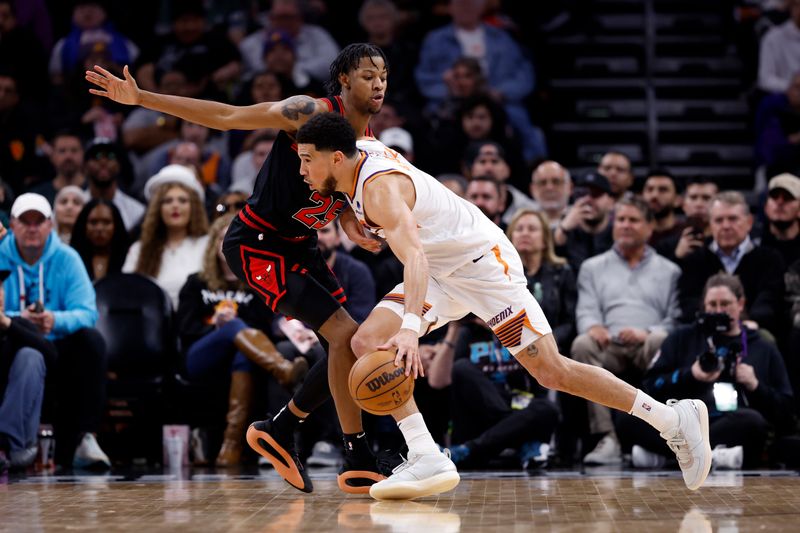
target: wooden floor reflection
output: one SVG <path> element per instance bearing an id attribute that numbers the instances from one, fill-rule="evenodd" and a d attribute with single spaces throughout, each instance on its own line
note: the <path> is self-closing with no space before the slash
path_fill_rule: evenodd
<path id="1" fill-rule="evenodd" d="M 376 502 L 367 497 L 346 496 L 337 490 L 333 473 L 316 474 L 314 494 L 300 494 L 272 474 L 252 476 L 192 475 L 187 479 L 166 475 L 125 476 L 29 477 L 0 484 L 0 531 L 120 531 L 186 531 L 311 532 L 344 531 L 448 533 L 465 532 L 583 531 L 588 532 L 689 532 L 800 531 L 800 479 L 795 472 L 762 474 L 714 473 L 705 487 L 695 493 L 685 489 L 682 481 L 675 473 L 647 474 L 622 472 L 587 474 L 556 472 L 533 477 L 504 474 L 468 473 L 454 492 L 413 502 Z"/>

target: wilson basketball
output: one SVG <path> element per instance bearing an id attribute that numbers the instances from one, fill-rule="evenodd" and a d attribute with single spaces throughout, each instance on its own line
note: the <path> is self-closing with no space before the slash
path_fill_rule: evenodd
<path id="1" fill-rule="evenodd" d="M 349 378 L 349 386 L 351 394 L 359 406 L 365 411 L 378 415 L 385 415 L 406 403 L 413 393 L 414 385 L 414 380 L 412 376 L 406 376 L 404 367 L 394 367 L 395 353 L 387 351 L 376 351 L 357 360 L 351 370 Z"/>

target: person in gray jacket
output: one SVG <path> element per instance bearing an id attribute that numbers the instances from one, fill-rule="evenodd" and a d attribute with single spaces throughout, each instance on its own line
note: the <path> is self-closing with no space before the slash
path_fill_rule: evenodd
<path id="1" fill-rule="evenodd" d="M 577 361 L 603 367 L 618 376 L 632 380 L 639 380 L 666 336 L 673 328 L 679 315 L 677 284 L 680 273 L 679 267 L 656 253 L 647 243 L 653 231 L 654 216 L 645 203 L 637 198 L 623 198 L 617 202 L 613 233 L 614 243 L 611 250 L 586 260 L 581 267 L 578 278 L 578 302 L 576 312 L 577 327 L 579 335 L 572 344 L 572 357 Z M 583 459 L 586 464 L 618 464 L 621 460 L 620 446 L 614 433 L 610 410 L 599 405 L 589 404 L 589 428 L 592 434 L 604 435 L 596 447 Z"/>

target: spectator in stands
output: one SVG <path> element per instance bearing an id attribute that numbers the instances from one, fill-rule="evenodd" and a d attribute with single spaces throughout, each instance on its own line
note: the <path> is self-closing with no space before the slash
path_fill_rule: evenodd
<path id="1" fill-rule="evenodd" d="M 402 107 L 392 100 L 386 100 L 380 110 L 378 114 L 374 115 L 370 122 L 370 126 L 375 136 L 379 137 L 384 130 L 394 127 L 404 128 L 406 121 L 406 113 L 402 112 Z"/>
<path id="2" fill-rule="evenodd" d="M 265 102 L 278 102 L 293 94 L 298 94 L 292 82 L 288 79 L 271 72 L 262 71 L 255 74 L 254 78 L 243 85 L 238 101 L 238 105 L 252 105 Z M 277 130 L 261 128 L 250 131 L 236 130 L 228 132 L 228 138 L 229 144 L 228 153 L 232 155 L 239 154 L 246 150 L 251 150 L 256 139 L 264 135 L 277 136 Z"/>
<path id="3" fill-rule="evenodd" d="M 632 186 L 634 182 L 634 177 L 631 162 L 628 156 L 619 152 L 609 151 L 601 158 L 597 168 L 597 172 L 606 177 L 610 185 L 611 196 L 616 200 L 621 198 Z"/>
<path id="4" fill-rule="evenodd" d="M 79 254 L 89 275 L 90 280 L 96 281 L 108 275 L 120 273 L 130 246 L 130 239 L 119 211 L 113 203 L 104 199 L 91 199 L 84 207 L 78 216 L 74 226 L 70 244 Z"/>
<path id="5" fill-rule="evenodd" d="M 790 18 L 780 25 L 769 30 L 761 41 L 759 59 L 758 87 L 762 90 L 768 92 L 785 92 L 789 86 L 792 78 L 795 74 L 800 73 L 800 0 L 788 0 Z"/>
<path id="6" fill-rule="evenodd" d="M 472 57 L 461 57 L 453 63 L 451 69 L 452 73 L 447 79 L 447 96 L 441 100 L 435 109 L 429 113 L 427 118 L 431 123 L 434 131 L 457 131 L 456 122 L 460 110 L 467 99 L 488 93 L 487 92 L 486 80 L 478 60 Z M 394 76 L 392 82 L 394 87 Z"/>
<path id="7" fill-rule="evenodd" d="M 657 169 L 649 172 L 644 184 L 642 195 L 643 200 L 647 203 L 654 217 L 654 229 L 648 244 L 654 248 L 663 257 L 662 249 L 668 252 L 673 239 L 680 237 L 685 226 L 684 222 L 676 213 L 682 203 L 674 176 L 664 169 Z"/>
<path id="8" fill-rule="evenodd" d="M 512 171 L 506 158 L 506 153 L 502 146 L 495 142 L 489 141 L 472 142 L 466 149 L 464 160 L 466 175 L 470 177 L 477 176 L 489 176 L 497 180 L 500 187 L 500 209 L 502 214 L 501 219 L 506 226 L 519 208 L 539 208 L 531 198 L 511 184 Z"/>
<path id="9" fill-rule="evenodd" d="M 295 42 L 287 32 L 279 30 L 272 30 L 267 34 L 263 51 L 263 63 L 266 70 L 284 78 L 290 79 L 295 87 L 294 92 L 318 98 L 325 95 L 325 91 L 321 82 L 316 80 L 298 64 Z"/>
<path id="10" fill-rule="evenodd" d="M 723 313 L 730 318 L 726 331 L 722 333 L 707 331 L 698 323 L 680 327 L 667 337 L 645 378 L 643 388 L 657 400 L 699 398 L 706 403 L 710 416 L 710 437 L 712 449 L 712 465 L 725 468 L 756 467 L 760 462 L 769 429 L 785 430 L 792 417 L 792 392 L 782 358 L 775 346 L 761 338 L 758 332 L 745 327 L 742 322 L 745 305 L 744 287 L 736 276 L 720 272 L 708 279 L 702 291 L 703 310 L 707 313 Z M 621 438 L 633 447 L 633 465 L 639 467 L 661 467 L 671 453 L 659 435 L 630 415 L 620 414 L 618 430 Z M 704 369 L 698 356 L 710 352 L 709 337 L 715 347 L 726 347 L 734 356 L 722 358 L 716 368 Z M 736 392 L 732 405 L 728 405 L 719 390 L 722 383 L 732 384 Z M 712 353 L 720 355 L 716 348 Z"/>
<path id="11" fill-rule="evenodd" d="M 396 151 L 411 163 L 414 163 L 414 145 L 412 136 L 407 130 L 397 127 L 385 129 L 380 135 L 379 140 L 388 147 Z"/>
<path id="12" fill-rule="evenodd" d="M 796 401 L 800 400 L 800 362 L 795 355 L 800 353 L 800 259 L 789 266 L 785 275 L 786 295 L 789 311 L 790 334 L 785 353 L 785 361 L 795 396 Z"/>
<path id="13" fill-rule="evenodd" d="M 228 176 L 227 164 L 225 165 L 226 170 L 221 170 L 220 160 L 217 156 L 217 152 L 211 151 L 211 155 L 204 164 L 203 152 L 200 146 L 192 141 L 181 141 L 174 145 L 166 154 L 168 158 L 167 163 L 181 165 L 191 169 L 204 191 L 205 199 L 205 208 L 208 215 L 211 214 L 216 205 L 212 201 L 222 194 L 225 189 L 215 182 L 206 182 L 205 178 L 207 174 L 214 170 L 215 165 L 218 172 L 225 172 Z"/>
<path id="14" fill-rule="evenodd" d="M 377 302 L 375 291 L 375 283 L 372 275 L 368 267 L 360 261 L 351 257 L 341 246 L 340 230 L 337 223 L 330 223 L 317 231 L 318 239 L 318 246 L 328 266 L 333 272 L 344 290 L 342 295 L 334 295 L 338 298 L 346 298 L 343 303 L 344 307 L 357 323 L 363 322 Z"/>
<path id="15" fill-rule="evenodd" d="M 51 143 L 52 149 L 50 161 L 56 172 L 52 180 L 45 180 L 32 187 L 29 191 L 40 194 L 46 198 L 52 205 L 55 201 L 56 193 L 66 186 L 71 185 L 81 188 L 85 187 L 86 179 L 83 169 L 84 152 L 81 139 L 73 133 L 65 130 L 54 135 Z"/>
<path id="16" fill-rule="evenodd" d="M 576 334 L 575 312 L 577 300 L 577 292 L 575 274 L 565 260 L 555 254 L 552 235 L 546 215 L 541 211 L 521 209 L 514 216 L 506 231 L 507 235 L 519 254 L 525 270 L 528 288 L 539 303 L 553 331 L 560 353 L 570 353 L 569 349 Z"/>
<path id="17" fill-rule="evenodd" d="M 673 328 L 679 315 L 677 285 L 680 273 L 678 266 L 660 256 L 647 244 L 653 231 L 654 217 L 645 203 L 637 198 L 623 198 L 617 202 L 613 230 L 614 248 L 582 263 L 578 277 L 578 301 L 576 313 L 578 335 L 571 348 L 572 357 L 577 361 L 605 368 L 614 374 L 637 384 L 664 339 Z M 589 402 L 589 427 L 591 434 L 604 435 L 595 448 L 583 459 L 586 464 L 617 464 L 621 462 L 621 449 L 614 430 L 610 409 Z"/>
<path id="18" fill-rule="evenodd" d="M 766 165 L 768 173 L 773 174 L 785 171 L 800 173 L 800 71 L 792 77 L 788 89 L 784 92 L 770 94 L 763 98 L 759 104 L 756 113 L 755 121 L 756 139 L 756 162 L 761 165 Z"/>
<path id="19" fill-rule="evenodd" d="M 3 179 L 14 191 L 21 191 L 39 181 L 41 177 L 40 164 L 37 157 L 37 143 L 44 135 L 47 122 L 42 120 L 37 109 L 20 92 L 17 76 L 0 64 L 0 167 Z"/>
<path id="20" fill-rule="evenodd" d="M 55 428 L 58 445 L 56 449 L 56 464 L 79 467 L 110 467 L 109 459 L 99 446 L 94 435 L 99 427 L 105 407 L 106 363 L 104 340 L 93 327 L 97 318 L 94 290 L 78 254 L 68 246 L 64 245 L 53 232 L 52 209 L 44 196 L 28 192 L 18 197 L 12 208 L 11 226 L 13 233 L 0 242 L 0 258 L 15 275 L 6 279 L 4 286 L 6 302 L 18 302 L 16 310 L 6 306 L 5 314 L 10 317 L 20 316 L 33 323 L 41 334 L 54 343 L 59 356 L 55 372 L 48 375 L 48 388 L 54 386 Z"/>
<path id="21" fill-rule="evenodd" d="M 58 236 L 64 244 L 69 244 L 77 217 L 87 200 L 87 195 L 83 190 L 76 186 L 70 185 L 61 189 L 56 196 L 54 204 L 54 215 L 55 229 Z"/>
<path id="22" fill-rule="evenodd" d="M 436 176 L 436 179 L 446 187 L 460 197 L 464 198 L 465 196 L 468 183 L 466 178 L 460 174 L 447 173 Z"/>
<path id="23" fill-rule="evenodd" d="M 14 0 L 0 0 L 0 64 L 4 65 L 17 74 L 20 86 L 23 92 L 39 101 L 45 100 L 48 87 L 47 68 L 47 57 L 42 43 L 30 29 L 20 26 L 17 20 L 17 11 Z"/>
<path id="24" fill-rule="evenodd" d="M 247 73 L 251 73 L 264 70 L 263 51 L 269 32 L 276 30 L 285 32 L 294 40 L 297 53 L 297 63 L 303 71 L 319 82 L 326 82 L 329 76 L 329 66 L 338 53 L 340 48 L 325 28 L 305 22 L 300 2 L 296 0 L 273 0 L 268 16 L 268 20 L 264 28 L 243 39 L 239 45 Z"/>
<path id="25" fill-rule="evenodd" d="M 499 183 L 496 178 L 486 175 L 478 175 L 470 180 L 466 188 L 465 198 L 479 208 L 490 220 L 503 229 L 507 226 L 502 222 L 501 197 L 501 188 Z"/>
<path id="26" fill-rule="evenodd" d="M 97 138 L 89 145 L 84 153 L 84 166 L 89 185 L 88 191 L 91 197 L 95 199 L 102 198 L 113 202 L 119 210 L 125 223 L 126 230 L 130 231 L 139 224 L 145 211 L 145 207 L 141 203 L 122 191 L 119 182 L 122 176 L 122 163 L 125 153 L 118 145 L 105 138 Z"/>
<path id="27" fill-rule="evenodd" d="M 223 442 L 215 462 L 219 468 L 239 465 L 243 448 L 243 440 L 253 401 L 253 374 L 260 368 L 273 376 L 281 386 L 291 387 L 304 377 L 308 369 L 308 362 L 300 356 L 291 362 L 284 359 L 267 335 L 271 328 L 273 315 L 262 298 L 237 279 L 228 267 L 221 250 L 222 240 L 234 215 L 230 212 L 216 220 L 210 229 L 200 271 L 190 275 L 181 289 L 177 316 L 178 328 L 189 378 L 196 381 L 217 382 L 222 377 L 230 381 L 229 401 Z"/>
<path id="28" fill-rule="evenodd" d="M 0 475 L 7 469 L 24 469 L 33 463 L 38 453 L 37 441 L 47 370 L 53 371 L 57 355 L 54 345 L 42 335 L 34 324 L 19 316 L 9 318 L 4 311 L 4 288 L 0 285 Z M 0 283 L 4 282 L 12 272 L 8 270 L 0 270 Z M 3 5 L 0 1 L 0 11 Z"/>
<path id="29" fill-rule="evenodd" d="M 134 272 L 153 278 L 169 295 L 174 309 L 177 309 L 179 292 L 189 276 L 201 269 L 203 256 L 208 240 L 208 222 L 204 207 L 204 192 L 192 171 L 183 165 L 168 165 L 151 178 L 144 187 L 148 205 L 142 226 L 141 238 L 132 245 L 127 255 L 122 272 Z"/>
<path id="30" fill-rule="evenodd" d="M 612 229 L 613 225 L 612 212 L 614 203 L 609 182 L 602 174 L 587 174 L 576 180 L 573 196 L 573 203 L 554 231 L 554 241 L 558 253 L 566 258 L 574 270 L 578 271 L 584 260 L 609 250 L 613 243 Z"/>
<path id="31" fill-rule="evenodd" d="M 83 67 L 83 58 L 87 53 L 87 49 L 91 50 L 97 47 L 102 47 L 107 51 L 111 63 L 120 67 L 131 64 L 137 59 L 139 52 L 138 47 L 115 28 L 112 22 L 108 20 L 106 10 L 101 0 L 79 0 L 74 3 L 72 15 L 72 26 L 69 34 L 55 43 L 50 58 L 49 73 L 54 84 L 60 84 L 77 68 Z M 106 69 L 111 65 L 106 64 Z"/>
<path id="32" fill-rule="evenodd" d="M 532 173 L 530 185 L 530 193 L 535 202 L 539 205 L 548 218 L 551 230 L 554 231 L 561 220 L 567 213 L 570 197 L 572 193 L 572 180 L 569 171 L 556 161 L 544 161 L 537 166 Z"/>
<path id="33" fill-rule="evenodd" d="M 681 233 L 665 239 L 659 247 L 658 252 L 666 258 L 678 263 L 691 253 L 700 248 L 710 239 L 711 233 L 709 222 L 711 203 L 718 191 L 717 185 L 708 178 L 700 176 L 690 179 L 685 189 L 682 201 L 686 224 Z"/>
<path id="34" fill-rule="evenodd" d="M 228 191 L 219 196 L 216 200 L 212 215 L 212 221 L 226 214 L 238 214 L 239 211 L 245 207 L 249 195 L 243 192 L 237 191 Z"/>
<path id="35" fill-rule="evenodd" d="M 179 164 L 196 166 L 204 188 L 212 185 L 216 187 L 216 192 L 220 193 L 229 187 L 231 179 L 231 164 L 225 150 L 225 141 L 218 139 L 212 138 L 212 131 L 207 127 L 182 120 L 179 127 L 179 137 L 153 150 L 148 156 L 150 176 L 156 173 L 166 164 Z M 192 143 L 196 145 L 199 152 L 183 145 L 183 143 Z M 191 150 L 190 153 L 176 154 L 181 148 Z"/>
<path id="36" fill-rule="evenodd" d="M 162 144 L 178 137 L 180 121 L 173 116 L 143 107 L 137 106 L 130 113 L 122 125 L 122 138 L 125 148 L 142 156 L 151 150 Z M 174 69 L 167 71 L 155 71 L 155 79 L 157 86 L 157 91 L 162 94 L 170 94 L 178 96 L 188 96 L 187 88 L 188 82 L 186 75 L 181 70 Z"/>
<path id="37" fill-rule="evenodd" d="M 800 258 L 800 177 L 785 173 L 771 178 L 768 185 L 768 194 L 764 210 L 766 218 L 766 225 L 762 230 L 757 243 L 761 246 L 775 250 L 780 254 L 785 265 L 791 265 Z"/>
<path id="38" fill-rule="evenodd" d="M 490 329 L 481 321 L 469 319 L 449 325 L 445 339 L 435 347 L 425 372 L 432 389 L 450 387 L 452 396 L 452 433 L 451 458 L 457 464 L 475 467 L 484 466 L 507 448 L 515 449 L 523 467 L 537 466 L 547 462 L 549 443 L 558 421 L 558 408 L 546 399 L 547 391 L 525 373 L 524 369 L 499 341 Z"/>
<path id="39" fill-rule="evenodd" d="M 699 248 L 687 256 L 679 263 L 682 269 L 679 287 L 683 322 L 691 322 L 700 306 L 700 295 L 707 280 L 716 273 L 722 271 L 739 276 L 744 288 L 747 324 L 750 329 L 766 328 L 776 335 L 781 333 L 784 290 L 783 275 L 786 268 L 779 253 L 771 249 L 754 245 L 749 235 L 753 222 L 748 205 L 742 194 L 734 191 L 726 191 L 718 194 L 712 202 L 710 212 L 710 226 L 713 239 L 709 245 Z"/>
<path id="40" fill-rule="evenodd" d="M 365 41 L 380 47 L 387 59 L 387 64 L 391 66 L 391 74 L 392 92 L 395 98 L 407 106 L 416 105 L 419 97 L 413 75 L 419 53 L 417 43 L 399 36 L 400 12 L 394 2 L 390 0 L 365 0 L 361 6 L 358 15 L 359 24 L 366 34 Z"/>
<path id="41" fill-rule="evenodd" d="M 244 151 L 237 156 L 232 165 L 230 191 L 236 191 L 245 193 L 249 196 L 253 191 L 257 175 L 271 151 L 278 133 L 274 130 L 264 130 L 266 131 L 252 141 L 252 149 Z"/>
<path id="42" fill-rule="evenodd" d="M 486 5 L 486 0 L 450 0 L 450 12 L 453 22 L 430 32 L 424 39 L 415 73 L 418 89 L 429 102 L 428 107 L 432 110 L 447 97 L 448 80 L 452 77 L 452 68 L 456 60 L 463 56 L 472 57 L 478 60 L 486 77 L 490 93 L 496 101 L 502 102 L 510 122 L 523 142 L 525 161 L 531 162 L 546 155 L 546 148 L 543 135 L 530 121 L 524 101 L 534 88 L 534 73 L 531 63 L 524 55 L 520 47 L 502 30 L 484 23 L 480 20 Z"/>
<path id="43" fill-rule="evenodd" d="M 189 79 L 189 95 L 195 97 L 206 95 L 222 88 L 227 84 L 236 81 L 241 71 L 241 60 L 238 49 L 223 34 L 206 30 L 206 13 L 202 2 L 198 0 L 187 0 L 171 3 L 172 13 L 172 33 L 158 39 L 148 48 L 144 49 L 139 59 L 136 78 L 140 87 L 147 90 L 156 90 L 157 72 L 167 72 L 177 69 L 184 71 Z"/>

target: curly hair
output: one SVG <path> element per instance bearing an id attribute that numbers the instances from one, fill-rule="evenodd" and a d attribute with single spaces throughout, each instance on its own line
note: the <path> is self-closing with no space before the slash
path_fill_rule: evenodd
<path id="1" fill-rule="evenodd" d="M 209 236 L 208 243 L 203 258 L 203 264 L 198 276 L 201 280 L 205 282 L 210 290 L 234 290 L 238 289 L 247 290 L 247 285 L 239 280 L 233 282 L 226 280 L 224 274 L 218 254 L 221 242 L 224 238 L 228 228 L 237 213 L 226 213 L 218 218 L 212 223 L 208 232 Z"/>
<path id="2" fill-rule="evenodd" d="M 382 58 L 388 73 L 389 69 L 387 58 L 381 48 L 375 45 L 367 43 L 352 43 L 343 48 L 331 64 L 330 67 L 330 79 L 324 84 L 329 96 L 335 96 L 340 94 L 342 89 L 341 83 L 339 79 L 340 75 L 345 75 L 358 68 L 359 63 L 362 58 L 367 58 L 378 57 Z"/>
<path id="3" fill-rule="evenodd" d="M 140 240 L 141 246 L 135 272 L 152 277 L 158 276 L 167 239 L 167 228 L 161 213 L 161 206 L 164 198 L 169 190 L 173 188 L 179 188 L 189 194 L 190 200 L 190 213 L 189 224 L 187 228 L 187 237 L 199 237 L 205 235 L 208 230 L 208 221 L 203 204 L 198 194 L 194 190 L 175 182 L 162 184 L 154 193 L 149 203 L 143 220 Z"/>

